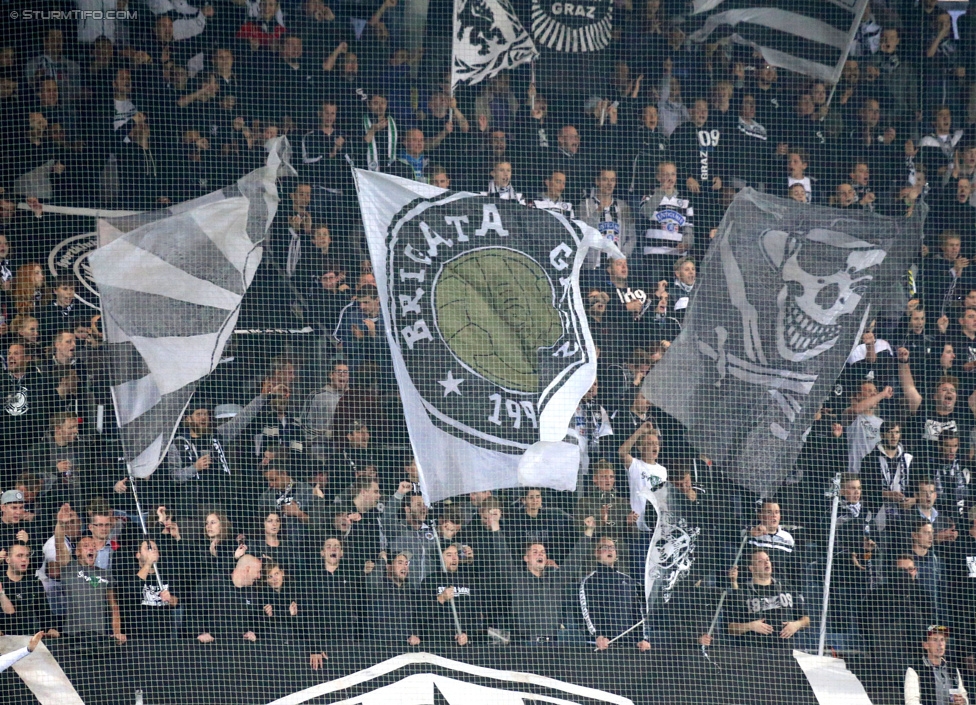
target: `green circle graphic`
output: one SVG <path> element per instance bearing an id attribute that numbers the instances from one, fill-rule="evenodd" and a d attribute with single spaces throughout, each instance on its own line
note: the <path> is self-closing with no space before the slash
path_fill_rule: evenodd
<path id="1" fill-rule="evenodd" d="M 538 392 L 538 349 L 554 345 L 563 334 L 561 319 L 553 304 L 553 288 L 542 267 L 527 255 L 501 248 L 486 248 L 464 254 L 444 265 L 433 294 L 438 327 L 441 335 L 453 354 L 473 371 L 494 383 L 518 392 Z"/>

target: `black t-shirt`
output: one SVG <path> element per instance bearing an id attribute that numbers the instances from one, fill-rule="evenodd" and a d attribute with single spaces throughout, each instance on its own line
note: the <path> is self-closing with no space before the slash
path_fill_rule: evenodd
<path id="1" fill-rule="evenodd" d="M 453 587 L 455 595 L 453 599 L 462 631 L 473 641 L 484 635 L 483 608 L 481 597 L 482 587 L 469 568 L 462 566 L 456 572 L 446 575 L 438 571 L 427 576 L 421 584 L 419 595 L 420 608 L 426 612 L 425 624 L 428 638 L 435 641 L 446 641 L 453 640 L 455 629 L 450 602 L 441 603 L 437 601 L 436 597 L 448 587 Z"/>
<path id="2" fill-rule="evenodd" d="M 723 174 L 723 167 L 727 168 L 726 159 L 728 136 L 718 122 L 709 120 L 704 126 L 698 127 L 692 122 L 686 122 L 679 126 L 671 136 L 671 153 L 678 167 L 678 183 L 682 184 L 689 178 L 695 178 L 702 186 L 703 191 L 711 187 L 712 179 Z"/>
<path id="3" fill-rule="evenodd" d="M 940 555 L 943 559 L 945 582 L 948 588 L 946 592 L 948 599 L 954 603 L 970 603 L 976 592 L 976 540 L 967 532 L 961 531 L 957 540 L 943 546 L 940 550 Z"/>
<path id="4" fill-rule="evenodd" d="M 126 635 L 156 639 L 170 637 L 173 625 L 171 608 L 162 600 L 161 593 L 170 587 L 168 582 L 158 582 L 153 574 L 145 580 L 140 580 L 136 570 L 125 570 L 117 586 L 117 595 L 123 620 L 123 630 Z M 185 596 L 174 594 L 178 599 Z"/>
<path id="5" fill-rule="evenodd" d="M 933 406 L 928 404 L 916 414 L 909 426 L 909 432 L 908 437 L 910 445 L 917 455 L 926 458 L 936 455 L 938 451 L 937 441 L 940 435 L 946 431 L 955 431 L 965 446 L 970 431 L 973 425 L 973 415 L 966 406 L 965 400 L 959 397 L 952 412 L 946 415 L 937 414 Z"/>
<path id="6" fill-rule="evenodd" d="M 784 622 L 794 621 L 805 615 L 803 595 L 786 584 L 775 579 L 770 585 L 756 585 L 751 582 L 741 586 L 736 593 L 736 602 L 730 621 L 734 623 L 746 623 L 762 619 L 775 630 L 769 635 L 761 635 L 752 631 L 746 633 L 744 637 L 752 639 L 752 643 L 774 648 L 792 648 L 795 643 L 794 639 L 782 639 L 779 635 Z"/>
<path id="7" fill-rule="evenodd" d="M 11 581 L 5 570 L 0 573 L 0 582 L 7 597 L 14 606 L 16 612 L 12 615 L 0 614 L 0 628 L 5 634 L 16 635 L 32 635 L 41 630 L 50 629 L 56 625 L 49 609 L 43 586 L 34 575 L 32 570 L 17 582 Z"/>

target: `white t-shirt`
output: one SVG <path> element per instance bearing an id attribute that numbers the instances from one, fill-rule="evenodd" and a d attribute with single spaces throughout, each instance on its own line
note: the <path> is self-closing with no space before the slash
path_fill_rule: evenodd
<path id="1" fill-rule="evenodd" d="M 667 481 L 668 475 L 665 467 L 657 463 L 650 465 L 635 457 L 628 468 L 631 508 L 638 516 L 637 528 L 646 531 L 653 531 L 655 527 L 647 525 L 644 521 L 645 508 L 648 501 L 654 502 L 654 491 Z"/>
<path id="2" fill-rule="evenodd" d="M 60 582 L 54 580 L 48 576 L 47 567 L 48 563 L 56 563 L 56 556 L 55 537 L 51 536 L 45 543 L 43 547 L 43 563 L 39 569 L 35 572 L 36 577 L 40 580 L 43 585 L 46 592 L 50 591 L 55 586 L 59 586 Z M 70 542 L 65 538 L 65 545 L 70 553 L 72 549 Z"/>

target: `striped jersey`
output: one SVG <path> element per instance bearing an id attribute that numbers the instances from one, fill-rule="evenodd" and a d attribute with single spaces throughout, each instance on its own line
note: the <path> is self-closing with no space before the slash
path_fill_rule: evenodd
<path id="1" fill-rule="evenodd" d="M 643 255 L 680 255 L 681 253 L 677 248 L 682 241 L 685 233 L 693 228 L 694 211 L 689 199 L 681 197 L 677 192 L 670 196 L 663 194 L 658 190 L 655 194 L 645 197 L 640 210 L 650 222 L 644 234 Z"/>

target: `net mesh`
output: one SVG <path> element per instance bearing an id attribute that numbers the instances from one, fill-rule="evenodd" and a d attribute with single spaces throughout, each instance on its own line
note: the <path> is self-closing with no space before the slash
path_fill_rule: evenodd
<path id="1" fill-rule="evenodd" d="M 2 703 L 786 703 L 962 703 L 976 672 L 976 525 L 970 490 L 976 426 L 976 245 L 975 26 L 964 1 L 605 0 L 589 3 L 475 0 L 81 0 L 3 4 L 0 14 L 0 400 L 0 659 L 24 657 L 0 673 Z M 827 696 L 821 654 L 845 659 Z"/>

